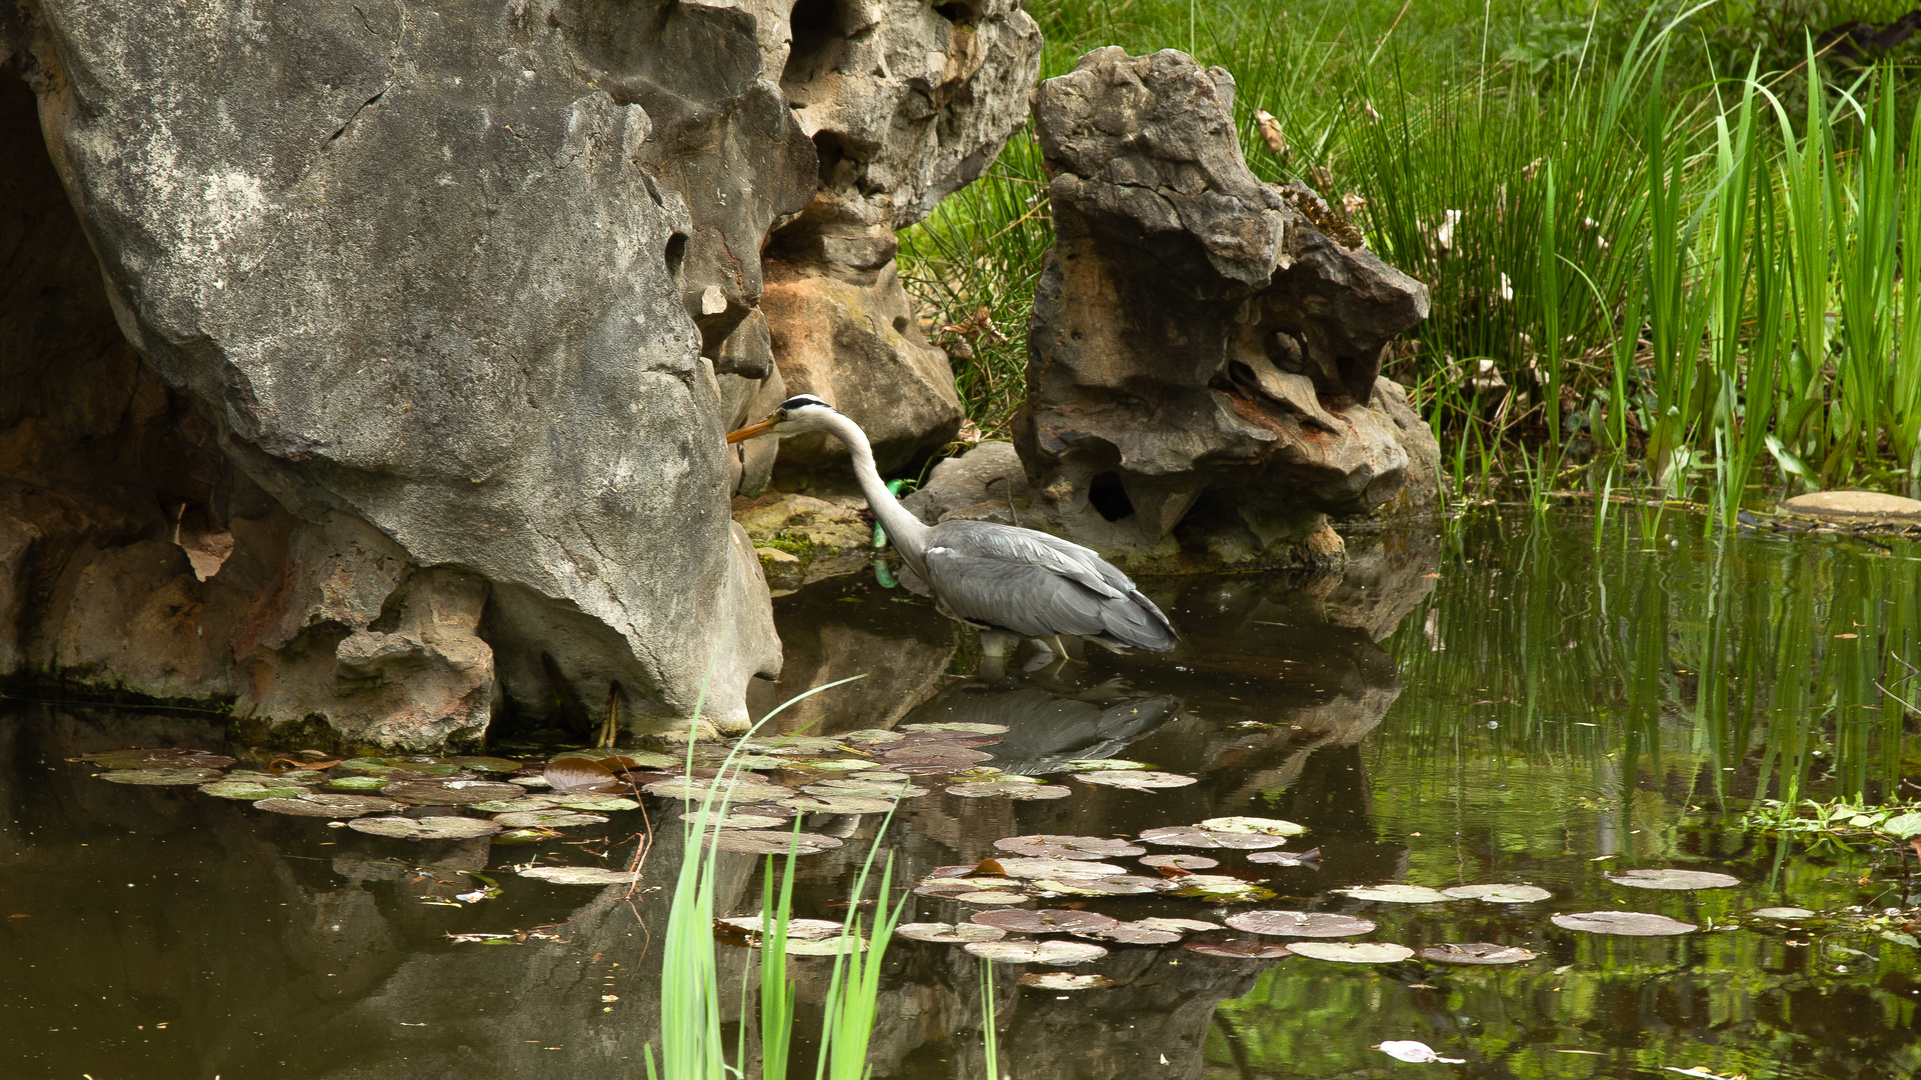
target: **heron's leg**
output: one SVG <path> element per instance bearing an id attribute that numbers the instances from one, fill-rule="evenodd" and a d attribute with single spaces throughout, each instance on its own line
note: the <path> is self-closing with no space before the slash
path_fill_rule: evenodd
<path id="1" fill-rule="evenodd" d="M 1005 658 L 1019 642 L 1019 635 L 997 630 L 981 630 L 983 660 L 978 671 L 979 676 L 985 681 L 998 683 L 1005 679 Z"/>

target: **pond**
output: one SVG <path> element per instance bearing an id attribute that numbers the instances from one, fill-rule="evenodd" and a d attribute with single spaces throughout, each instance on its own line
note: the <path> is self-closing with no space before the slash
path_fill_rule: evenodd
<path id="1" fill-rule="evenodd" d="M 804 827 L 842 845 L 798 860 L 796 915 L 840 920 L 849 881 L 878 835 L 902 882 L 1008 855 L 995 841 L 1036 834 L 1120 838 L 1237 815 L 1305 825 L 1265 863 L 1257 850 L 1140 845 L 1216 861 L 1275 895 L 1237 904 L 1151 892 L 1027 902 L 1135 920 L 1156 916 L 1219 923 L 1257 909 L 1347 914 L 1377 925 L 1342 942 L 1515 945 L 1537 956 L 1508 966 L 1463 966 L 1413 956 L 1384 963 L 1219 957 L 1179 945 L 1106 942 L 1107 956 L 1062 971 L 1111 977 L 1112 987 L 1071 992 L 1017 985 L 1036 965 L 996 965 L 992 997 L 1004 1074 L 1019 1080 L 1122 1077 L 1596 1076 L 1897 1077 L 1921 1073 L 1921 961 L 1908 911 L 1921 903 L 1912 854 L 1883 836 L 1748 827 L 1767 800 L 1921 799 L 1920 720 L 1894 700 L 1920 698 L 1921 550 L 1909 543 L 1759 534 L 1712 540 L 1687 516 L 1486 510 L 1434 531 L 1351 536 L 1354 563 L 1341 577 L 1237 576 L 1146 583 L 1187 639 L 1167 656 L 1087 655 L 983 685 L 968 678 L 974 652 L 926 602 L 862 576 L 825 581 L 775 601 L 789 662 L 758 707 L 857 674 L 783 713 L 782 729 L 816 735 L 939 723 L 1005 725 L 1000 742 L 962 738 L 1007 773 L 1065 787 L 1062 799 L 963 798 L 930 766 L 885 828 L 882 813 L 807 815 Z M 660 798 L 529 845 L 386 838 L 176 787 L 103 783 L 80 755 L 133 747 L 190 747 L 263 763 L 278 753 L 230 744 L 217 716 L 11 701 L 0 718 L 0 1038 L 9 1077 L 190 1078 L 642 1077 L 643 1045 L 657 1040 L 662 936 L 681 845 L 678 800 Z M 896 939 L 887 949 L 871 1057 L 877 1077 L 983 1078 L 981 962 L 956 945 Z M 1440 889 L 1487 883 L 1536 885 L 1547 899 L 1506 903 L 1454 897 L 1408 904 L 1333 891 L 1394 883 Z M 515 874 L 526 863 L 626 866 L 652 827 L 640 888 L 572 886 Z M 1665 916 L 1694 928 L 1671 936 L 1611 936 L 1558 926 L 1552 916 L 1622 910 Z M 1069 761 L 1133 761 L 1198 783 L 1140 790 L 1084 782 Z M 759 911 L 760 857 L 720 854 L 719 915 Z M 801 1007 L 796 1069 L 809 1065 L 830 959 L 795 957 Z M 1628 871 L 1664 868 L 1732 875 L 1733 887 L 1654 890 L 1619 883 Z M 915 894 L 903 919 L 962 923 L 986 907 Z M 722 944 L 723 1001 L 735 1002 L 754 952 Z M 1402 1064 L 1376 1046 L 1413 1039 L 1462 1064 Z M 537 752 L 504 733 L 486 752 L 512 758 Z M 1819 913 L 1803 920 L 1751 914 L 1771 906 Z M 1226 929 L 1187 941 L 1256 936 Z"/>

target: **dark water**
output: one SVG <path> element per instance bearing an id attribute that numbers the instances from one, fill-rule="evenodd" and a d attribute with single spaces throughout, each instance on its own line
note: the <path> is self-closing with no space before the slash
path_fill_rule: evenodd
<path id="1" fill-rule="evenodd" d="M 1201 778 L 1194 786 L 1141 795 L 1075 783 L 1069 799 L 1020 803 L 937 794 L 904 803 L 885 839 L 906 876 L 991 855 L 994 839 L 1035 832 L 1107 835 L 1237 813 L 1284 817 L 1312 830 L 1288 848 L 1320 847 L 1319 867 L 1256 867 L 1280 896 L 1261 906 L 1360 913 L 1381 924 L 1368 938 L 1419 947 L 1470 940 L 1525 945 L 1541 958 L 1508 968 L 1216 960 L 1172 947 L 1125 947 L 1081 969 L 1117 978 L 1117 987 L 1067 995 L 1015 986 L 1016 968 L 997 969 L 1003 1069 L 1010 1077 L 1672 1077 L 1679 1068 L 1760 1077 L 1905 1077 L 1921 1073 L 1921 955 L 1869 928 L 1811 929 L 1739 918 L 1757 906 L 1905 908 L 1916 903 L 1888 853 L 1740 829 L 1753 798 L 1921 798 L 1916 723 L 1875 684 L 1915 701 L 1921 685 L 1895 658 L 1921 665 L 1921 550 L 1815 537 L 1701 540 L 1697 521 L 1562 516 L 1516 524 L 1488 516 L 1433 534 L 1354 538 L 1355 566 L 1342 578 L 1231 577 L 1150 584 L 1188 639 L 1167 657 L 1093 656 L 990 688 L 970 682 L 966 646 L 927 604 L 849 577 L 777 600 L 788 670 L 761 704 L 858 672 L 869 677 L 807 700 L 786 725 L 823 733 L 934 719 L 1009 724 L 998 765 L 1035 773 L 1064 758 L 1117 755 Z M 214 720 L 34 704 L 0 715 L 0 1077 L 636 1077 L 655 1028 L 667 887 L 637 894 L 548 885 L 502 871 L 537 854 L 624 863 L 642 826 L 636 813 L 538 848 L 394 842 L 174 789 L 103 784 L 73 755 L 128 746 L 228 747 Z M 877 1077 L 982 1078 L 978 961 L 954 947 L 901 941 L 891 946 L 872 1058 Z M 1555 895 L 1535 905 L 1395 905 L 1349 900 L 1328 889 L 1382 883 L 1536 883 Z M 880 823 L 873 816 L 810 821 L 848 845 L 801 861 L 802 916 L 829 916 Z M 1600 937 L 1552 927 L 1549 914 L 1613 908 L 1665 914 L 1703 927 L 1680 938 Z M 1663 893 L 1621 888 L 1602 874 L 1632 867 L 1713 869 L 1742 879 L 1735 889 Z M 750 856 L 723 856 L 721 899 L 737 913 L 758 909 L 759 864 Z M 1225 914 L 1199 902 L 1149 896 L 1087 902 L 1112 916 Z M 1401 1064 L 1370 1047 L 1389 1039 L 1417 1039 L 1466 1064 Z M 670 826 L 647 857 L 650 879 L 669 887 L 679 844 Z M 803 1003 L 820 1001 L 829 963 L 796 959 Z M 969 910 L 915 896 L 908 918 L 952 920 Z M 447 898 L 476 888 L 475 872 L 500 883 L 501 896 L 468 906 Z M 526 940 L 487 946 L 449 935 L 516 932 Z M 723 948 L 722 970 L 738 978 L 748 954 Z"/>

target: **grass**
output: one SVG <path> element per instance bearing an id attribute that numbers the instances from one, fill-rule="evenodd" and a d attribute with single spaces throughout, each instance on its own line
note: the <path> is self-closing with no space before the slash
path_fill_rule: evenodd
<path id="1" fill-rule="evenodd" d="M 718 849 L 703 842 L 730 802 L 724 783 L 714 783 L 698 801 L 690 796 L 684 804 L 683 849 L 664 940 L 659 1059 L 650 1043 L 645 1056 L 648 1080 L 723 1080 L 746 1077 L 745 1062 L 749 1061 L 746 1024 L 740 1024 L 730 1064 L 720 1005 L 723 991 L 714 938 Z M 905 893 L 889 906 L 893 868 L 891 852 L 881 871 L 876 892 L 878 915 L 869 929 L 860 914 L 880 846 L 875 843 L 854 880 L 825 1001 L 824 1019 L 815 1072 L 816 1080 L 864 1080 L 872 1074 L 865 1061 L 876 1018 L 880 975 L 889 939 L 906 905 Z M 791 848 L 777 888 L 773 856 L 769 856 L 763 875 L 758 998 L 761 1080 L 785 1080 L 789 1073 L 797 987 L 788 976 L 786 945 L 792 912 L 796 855 Z M 763 716 L 749 735 L 804 698 L 861 677 L 854 676 L 798 694 Z M 738 742 L 718 768 L 717 782 L 740 776 Z M 692 775 L 694 739 L 688 739 L 687 774 Z M 699 727 L 700 703 L 689 728 Z M 883 835 L 892 817 L 891 810 L 879 829 Z M 742 982 L 743 1018 L 748 987 Z"/>
<path id="2" fill-rule="evenodd" d="M 1434 309 L 1391 366 L 1438 433 L 1456 483 L 1519 475 L 1525 448 L 1537 486 L 1563 480 L 1575 466 L 1702 497 L 1729 523 L 1757 483 L 1811 487 L 1865 485 L 1921 496 L 1921 274 L 1908 271 L 1909 252 L 1921 252 L 1921 125 L 1915 124 L 1905 56 L 1866 70 L 1810 56 L 1810 34 L 1853 18 L 1886 22 L 1903 6 L 1703 3 L 1694 5 L 1316 4 L 1064 0 L 1034 5 L 1047 39 L 1042 75 L 1062 74 L 1087 48 L 1116 43 L 1135 53 L 1177 46 L 1236 75 L 1236 117 L 1248 163 L 1265 181 L 1304 181 L 1334 204 L 1347 197 L 1372 249 L 1429 285 Z M 957 348 L 956 377 L 971 418 L 988 434 L 1004 434 L 1025 390 L 1023 331 L 1050 236 L 1039 148 L 1023 130 L 985 178 L 945 201 L 930 220 L 902 234 L 902 266 L 941 343 Z M 1260 109 L 1278 119 L 1285 147 L 1271 150 L 1255 120 Z M 982 331 L 981 308 L 1004 340 Z"/>

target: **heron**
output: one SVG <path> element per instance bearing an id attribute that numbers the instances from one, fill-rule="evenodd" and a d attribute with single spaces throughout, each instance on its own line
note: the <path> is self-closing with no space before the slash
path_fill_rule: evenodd
<path id="1" fill-rule="evenodd" d="M 1131 647 L 1162 653 L 1180 640 L 1164 613 L 1122 572 L 1088 548 L 1036 530 L 990 522 L 953 519 L 929 526 L 901 505 L 878 474 L 869 440 L 859 425 L 816 396 L 800 395 L 785 399 L 768 418 L 726 435 L 729 444 L 765 436 L 785 436 L 817 431 L 835 435 L 848 449 L 858 483 L 873 513 L 911 570 L 928 586 L 942 614 L 981 630 L 983 651 L 996 665 L 1021 638 L 1058 642 L 1067 635 L 1091 641 L 1117 652 Z"/>

